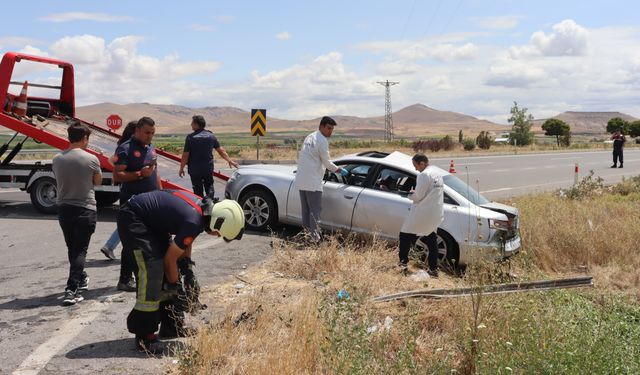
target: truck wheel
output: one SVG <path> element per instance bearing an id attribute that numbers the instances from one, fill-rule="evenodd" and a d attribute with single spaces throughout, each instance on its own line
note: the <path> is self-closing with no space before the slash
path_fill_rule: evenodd
<path id="1" fill-rule="evenodd" d="M 57 195 L 57 185 L 55 179 L 48 177 L 42 177 L 33 182 L 30 188 L 30 192 L 31 202 L 39 212 L 47 214 L 55 214 L 57 211 L 56 201 Z"/>
<path id="2" fill-rule="evenodd" d="M 266 230 L 277 221 L 277 206 L 274 197 L 267 190 L 256 189 L 247 192 L 243 194 L 239 202 L 245 214 L 245 223 L 247 228 L 253 230 Z"/>
<path id="3" fill-rule="evenodd" d="M 102 207 L 108 207 L 113 205 L 119 198 L 119 194 L 118 192 L 96 191 L 95 193 L 95 197 L 97 204 L 97 206 Z"/>

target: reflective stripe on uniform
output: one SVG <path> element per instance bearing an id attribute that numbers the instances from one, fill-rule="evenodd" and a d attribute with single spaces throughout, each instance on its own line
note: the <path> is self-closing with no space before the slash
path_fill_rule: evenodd
<path id="1" fill-rule="evenodd" d="M 147 269 L 142 250 L 134 250 L 134 256 L 139 269 L 137 282 L 138 282 L 137 294 L 136 303 L 134 307 L 135 310 L 146 312 L 153 312 L 159 310 L 159 301 L 147 301 L 146 296 L 148 284 L 148 276 Z"/>

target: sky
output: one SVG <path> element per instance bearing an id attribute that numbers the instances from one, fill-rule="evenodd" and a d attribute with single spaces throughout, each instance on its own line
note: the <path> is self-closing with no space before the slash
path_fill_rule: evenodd
<path id="1" fill-rule="evenodd" d="M 437 110 L 458 112 L 505 124 L 514 101 L 538 119 L 547 118 L 565 111 L 620 111 L 640 118 L 640 3 L 629 1 L 466 0 L 322 1 L 150 1 L 34 0 L 22 3 L 13 1 L 4 6 L 0 44 L 0 53 L 15 51 L 58 58 L 73 63 L 76 77 L 76 104 L 149 102 L 155 104 L 177 104 L 191 107 L 230 106 L 243 109 L 266 108 L 270 116 L 295 120 L 316 118 L 324 115 L 379 116 L 384 114 L 384 87 L 376 82 L 386 81 L 400 82 L 391 89 L 393 111 L 419 102 Z M 42 81 L 56 81 L 56 73 L 25 66 L 14 75 L 38 75 Z"/>

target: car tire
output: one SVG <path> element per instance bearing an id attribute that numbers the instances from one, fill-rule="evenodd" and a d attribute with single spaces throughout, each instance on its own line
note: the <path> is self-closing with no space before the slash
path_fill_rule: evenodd
<path id="1" fill-rule="evenodd" d="M 48 177 L 42 177 L 33 182 L 29 189 L 31 201 L 34 206 L 39 212 L 47 214 L 53 214 L 57 213 L 57 207 L 56 203 L 57 193 L 57 185 L 55 179 Z"/>
<path id="2" fill-rule="evenodd" d="M 445 231 L 439 228 L 437 231 L 437 237 L 439 256 L 439 261 L 442 266 L 449 267 L 456 269 L 458 268 L 459 258 L 459 249 L 457 244 L 451 235 Z M 420 237 L 416 240 L 415 249 L 418 254 L 424 253 L 427 254 L 428 250 L 426 243 L 426 237 Z"/>
<path id="3" fill-rule="evenodd" d="M 254 189 L 243 194 L 239 202 L 245 214 L 245 225 L 246 229 L 263 231 L 268 229 L 274 225 L 277 221 L 277 207 L 275 199 L 269 191 L 261 189 Z"/>

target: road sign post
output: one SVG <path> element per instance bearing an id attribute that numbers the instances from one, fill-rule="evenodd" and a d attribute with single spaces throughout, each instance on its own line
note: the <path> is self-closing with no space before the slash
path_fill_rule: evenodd
<path id="1" fill-rule="evenodd" d="M 250 127 L 252 135 L 257 137 L 257 143 L 256 148 L 257 156 L 257 160 L 259 160 L 260 137 L 266 135 L 266 128 L 267 124 L 266 115 L 266 109 L 252 109 L 251 114 L 251 127 Z"/>
<path id="2" fill-rule="evenodd" d="M 119 115 L 115 114 L 109 115 L 106 121 L 107 126 L 112 130 L 118 130 L 122 125 L 122 119 Z"/>

